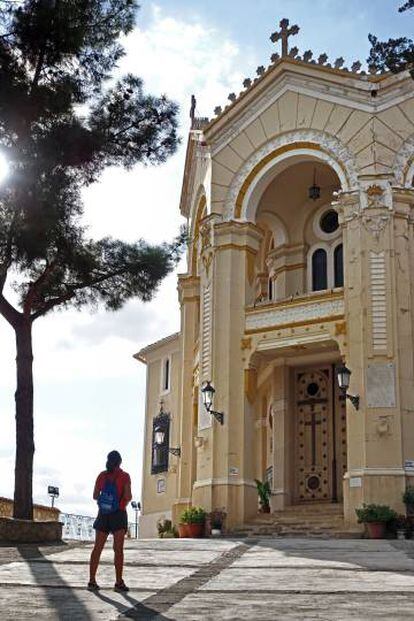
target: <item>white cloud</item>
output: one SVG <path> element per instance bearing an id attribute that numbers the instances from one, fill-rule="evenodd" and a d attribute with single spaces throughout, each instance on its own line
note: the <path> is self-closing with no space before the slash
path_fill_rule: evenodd
<path id="1" fill-rule="evenodd" d="M 178 329 L 179 321 L 175 276 L 171 275 L 163 284 L 154 301 L 144 306 L 138 301 L 132 302 L 116 314 L 63 311 L 36 322 L 34 334 L 36 410 L 35 414 L 36 444 L 34 494 L 37 501 L 47 502 L 46 484 L 57 484 L 63 489 L 60 504 L 66 511 L 90 513 L 94 510 L 90 495 L 96 473 L 102 469 L 107 451 L 117 446 L 124 456 L 125 467 L 131 471 L 135 496 L 139 496 L 142 456 L 145 369 L 131 357 L 141 347 Z M 197 115 L 211 115 L 214 107 L 224 103 L 229 92 L 240 88 L 242 77 L 248 73 L 254 57 L 205 23 L 172 18 L 155 6 L 147 28 L 138 28 L 126 38 L 127 55 L 120 66 L 120 72 L 130 71 L 144 78 L 146 90 L 155 94 L 165 93 L 180 104 L 183 143 L 179 151 L 167 164 L 157 168 L 137 167 L 130 172 L 114 169 L 106 171 L 100 182 L 87 189 L 84 194 L 86 210 L 85 219 L 94 237 L 109 235 L 130 241 L 140 237 L 156 242 L 172 239 L 177 233 L 181 220 L 178 210 L 184 161 L 190 95 L 197 94 Z M 11 495 L 13 486 L 14 432 L 13 399 L 15 377 L 14 360 L 14 335 L 4 321 L 0 321 L 0 412 L 2 432 L 0 436 L 0 495 Z"/>

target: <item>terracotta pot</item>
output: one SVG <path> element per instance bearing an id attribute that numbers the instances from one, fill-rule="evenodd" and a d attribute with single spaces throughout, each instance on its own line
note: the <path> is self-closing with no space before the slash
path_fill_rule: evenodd
<path id="1" fill-rule="evenodd" d="M 178 526 L 179 537 L 182 538 L 189 538 L 190 536 L 188 530 L 188 524 L 180 523 Z"/>
<path id="2" fill-rule="evenodd" d="M 384 522 L 367 522 L 366 525 L 367 530 L 369 538 L 372 539 L 383 539 L 385 534 L 386 527 L 386 523 Z"/>
<path id="3" fill-rule="evenodd" d="M 204 531 L 204 523 L 189 523 L 191 524 L 187 524 L 187 530 L 188 534 L 187 536 L 191 538 L 199 538 L 203 535 Z"/>
<path id="4" fill-rule="evenodd" d="M 263 513 L 270 513 L 270 505 L 261 505 L 260 510 Z"/>

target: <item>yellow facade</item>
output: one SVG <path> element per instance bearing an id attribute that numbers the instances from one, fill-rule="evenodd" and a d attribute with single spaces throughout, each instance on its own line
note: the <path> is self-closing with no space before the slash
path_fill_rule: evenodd
<path id="1" fill-rule="evenodd" d="M 401 495 L 414 473 L 414 278 L 414 103 L 412 81 L 408 74 L 364 75 L 283 57 L 265 72 L 210 123 L 194 124 L 189 136 L 180 210 L 191 223 L 187 273 L 178 278 L 181 332 L 144 349 L 136 356 L 148 366 L 145 452 L 143 482 L 141 536 L 152 536 L 159 517 L 171 517 L 177 523 L 179 511 L 191 504 L 227 509 L 229 528 L 243 524 L 257 513 L 258 505 L 254 479 L 270 480 L 273 511 L 301 503 L 340 502 L 347 522 L 355 522 L 355 507 L 364 502 L 381 502 L 402 511 Z M 154 424 L 161 401 L 169 419 L 169 447 L 181 447 L 181 457 L 170 455 L 160 471 L 154 472 Z M 343 362 L 352 371 L 350 392 L 361 397 L 358 411 L 337 388 L 336 369 Z M 204 410 L 199 389 L 207 379 L 216 387 L 214 408 L 225 413 L 223 426 Z M 315 183 L 320 189 L 320 198 L 309 198 L 309 186 Z M 332 209 L 338 214 L 339 224 L 332 226 Z M 165 391 L 166 366 L 171 376 Z"/>

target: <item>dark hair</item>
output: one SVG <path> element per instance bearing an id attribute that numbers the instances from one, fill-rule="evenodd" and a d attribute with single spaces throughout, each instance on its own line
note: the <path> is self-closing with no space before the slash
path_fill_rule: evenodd
<path id="1" fill-rule="evenodd" d="M 122 462 L 122 460 L 121 456 L 119 452 L 115 450 L 112 450 L 107 456 L 106 468 L 107 472 L 112 472 L 116 469 L 115 468 L 119 467 Z"/>

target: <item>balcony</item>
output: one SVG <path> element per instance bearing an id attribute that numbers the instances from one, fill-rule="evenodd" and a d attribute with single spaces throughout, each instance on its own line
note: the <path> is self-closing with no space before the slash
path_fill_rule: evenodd
<path id="1" fill-rule="evenodd" d="M 276 330 L 283 330 L 287 328 L 304 327 L 322 322 L 341 321 L 344 317 L 344 296 L 343 287 L 320 292 L 314 292 L 303 296 L 299 296 L 275 302 L 263 302 L 246 308 L 246 319 L 245 330 L 246 334 L 251 334 Z"/>

